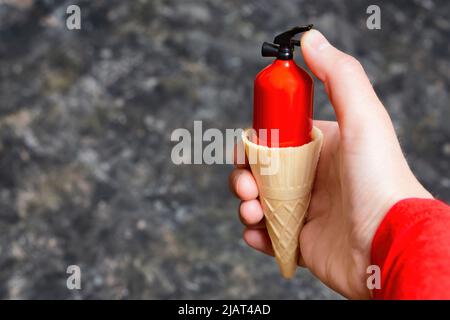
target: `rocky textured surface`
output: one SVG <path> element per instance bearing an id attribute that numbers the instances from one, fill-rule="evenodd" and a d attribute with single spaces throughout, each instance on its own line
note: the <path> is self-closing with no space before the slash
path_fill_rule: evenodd
<path id="1" fill-rule="evenodd" d="M 231 128 L 247 126 L 251 122 L 252 81 L 254 76 L 268 61 L 259 57 L 260 42 L 272 39 L 275 33 L 297 24 L 313 23 L 339 47 L 358 57 L 366 68 L 380 97 L 391 113 L 410 163 L 422 182 L 440 198 L 450 202 L 450 128 L 449 124 L 450 48 L 450 3 L 446 1 L 385 1 L 381 4 L 382 30 L 370 31 L 365 26 L 367 1 L 251 1 L 231 0 L 180 1 L 160 0 L 121 1 L 117 0 L 66 1 L 0 0 L 0 298 L 264 298 L 285 299 L 338 297 L 302 269 L 291 282 L 281 279 L 274 261 L 247 248 L 240 238 L 242 228 L 236 216 L 237 201 L 229 194 L 226 181 L 231 167 L 224 165 L 174 166 L 170 160 L 172 129 L 183 127 L 192 130 L 193 120 L 202 120 L 204 127 Z M 70 31 L 65 28 L 66 9 L 69 4 L 79 4 L 82 12 L 82 30 Z M 82 290 L 69 291 L 66 287 L 66 267 L 71 264 L 80 265 L 82 272 Z M 333 119 L 333 113 L 318 82 L 315 100 L 316 118 Z"/>

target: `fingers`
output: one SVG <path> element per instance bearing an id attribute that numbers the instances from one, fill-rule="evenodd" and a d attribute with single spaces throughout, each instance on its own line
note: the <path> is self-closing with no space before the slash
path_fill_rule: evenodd
<path id="1" fill-rule="evenodd" d="M 270 238 L 266 229 L 250 229 L 248 228 L 244 230 L 243 238 L 245 242 L 251 247 L 257 250 L 269 255 L 274 256 L 274 253 Z"/>
<path id="2" fill-rule="evenodd" d="M 361 64 L 353 57 L 344 53 L 332 46 L 322 34 L 316 30 L 311 30 L 303 35 L 301 42 L 303 55 L 308 66 L 315 75 L 323 82 L 336 113 L 337 119 L 342 128 L 354 129 L 359 128 L 363 129 L 368 124 L 386 120 L 386 112 L 383 106 L 379 100 Z"/>
<path id="3" fill-rule="evenodd" d="M 274 255 L 273 250 L 269 236 L 265 227 L 263 210 L 260 203 L 257 199 L 258 195 L 258 191 L 256 183 L 250 171 L 246 169 L 235 168 L 231 174 L 229 180 L 231 189 L 242 201 L 239 208 L 239 215 L 241 220 L 244 225 L 249 226 L 244 231 L 243 238 L 249 246 L 257 250 L 273 256 Z"/>
<path id="4" fill-rule="evenodd" d="M 236 196 L 242 200 L 252 200 L 258 198 L 258 189 L 255 181 L 250 171 L 246 169 L 242 169 L 236 168 L 238 169 L 234 169 L 230 175 L 229 180 L 230 189 L 234 192 Z"/>
<path id="5" fill-rule="evenodd" d="M 257 199 L 258 195 L 258 189 L 255 181 L 250 171 L 245 169 L 234 169 L 230 176 L 230 187 L 237 197 L 244 201 L 240 203 L 239 212 L 240 218 L 243 224 L 250 226 L 254 226 L 261 222 L 264 216 L 262 208 L 260 203 Z"/>
<path id="6" fill-rule="evenodd" d="M 241 202 L 239 209 L 239 215 L 241 220 L 244 225 L 256 227 L 266 227 L 263 220 L 264 216 L 262 208 L 260 202 L 255 199 L 253 200 L 245 201 Z"/>

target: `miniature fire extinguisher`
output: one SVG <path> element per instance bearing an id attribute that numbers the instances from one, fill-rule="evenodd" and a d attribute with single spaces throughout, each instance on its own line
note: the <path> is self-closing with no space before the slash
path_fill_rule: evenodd
<path id="1" fill-rule="evenodd" d="M 254 84 L 254 94 L 253 127 L 257 133 L 256 144 L 271 147 L 296 147 L 311 142 L 312 119 L 313 113 L 313 80 L 307 72 L 296 64 L 293 58 L 294 46 L 300 46 L 300 41 L 292 39 L 295 35 L 310 30 L 313 24 L 305 26 L 293 28 L 276 36 L 273 44 L 264 42 L 261 52 L 263 57 L 275 57 L 274 62 L 262 70 L 256 77 Z M 272 137 L 272 129 L 278 129 L 278 139 Z M 265 135 L 258 135 L 262 131 Z"/>
<path id="2" fill-rule="evenodd" d="M 292 39 L 295 35 L 310 30 L 313 26 L 296 27 L 275 37 L 274 44 L 264 42 L 261 54 L 266 57 L 276 57 L 275 61 L 256 76 L 254 87 L 254 109 L 253 130 L 247 129 L 241 134 L 249 164 L 259 190 L 259 199 L 265 218 L 265 224 L 270 237 L 276 260 L 284 277 L 289 278 L 294 276 L 299 257 L 299 240 L 305 217 L 310 202 L 314 180 L 323 140 L 323 135 L 319 128 L 312 126 L 313 100 L 313 80 L 306 71 L 297 66 L 293 59 L 294 46 L 300 46 L 300 41 Z"/>

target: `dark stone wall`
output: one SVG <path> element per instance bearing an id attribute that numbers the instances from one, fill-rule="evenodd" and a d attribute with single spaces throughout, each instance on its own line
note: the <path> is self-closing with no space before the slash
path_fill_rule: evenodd
<path id="1" fill-rule="evenodd" d="M 314 23 L 336 46 L 360 59 L 392 117 L 410 165 L 426 187 L 443 200 L 450 201 L 450 51 L 450 1 L 381 1 L 382 30 L 374 31 L 366 29 L 366 8 L 372 1 L 262 1 L 224 0 L 186 1 L 161 0 L 133 1 L 106 0 L 86 1 L 56 1 L 8 0 L 0 2 L 0 298 L 265 298 L 282 299 L 339 297 L 301 269 L 293 281 L 282 280 L 272 259 L 248 249 L 241 239 L 242 228 L 237 217 L 237 202 L 228 191 L 227 176 L 232 167 L 224 165 L 175 166 L 170 160 L 172 130 L 181 126 L 192 130 L 194 120 L 203 120 L 203 127 L 228 128 L 246 127 L 251 123 L 253 77 L 269 61 L 259 56 L 261 41 L 271 41 L 275 33 L 298 24 Z M 321 84 L 316 80 L 315 118 L 334 119 L 333 113 Z M 82 13 L 82 30 L 69 32 L 65 26 L 66 6 L 78 3 Z M 71 264 L 80 265 L 82 272 L 82 290 L 69 291 L 66 287 L 66 267 Z"/>

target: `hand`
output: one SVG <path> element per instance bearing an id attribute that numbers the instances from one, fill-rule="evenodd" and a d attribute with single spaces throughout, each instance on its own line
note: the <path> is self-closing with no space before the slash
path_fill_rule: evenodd
<path id="1" fill-rule="evenodd" d="M 312 29 L 302 37 L 302 53 L 309 68 L 323 83 L 336 114 L 337 122 L 315 121 L 314 125 L 320 128 L 325 136 L 305 225 L 300 235 L 300 265 L 305 266 L 326 285 L 348 298 L 364 299 L 370 297 L 370 292 L 366 285 L 367 276 L 366 269 L 370 262 L 370 246 L 376 230 L 388 210 L 399 200 L 411 197 L 432 198 L 431 194 L 425 190 L 412 173 L 403 155 L 390 118 L 374 91 L 360 63 L 355 59 L 331 46 L 321 33 Z M 247 226 L 243 236 L 248 245 L 260 251 L 273 255 L 270 239 L 264 224 L 262 208 L 258 200 L 258 188 L 248 167 L 237 167 L 230 175 L 230 187 L 242 201 L 239 208 L 241 221 Z"/>

